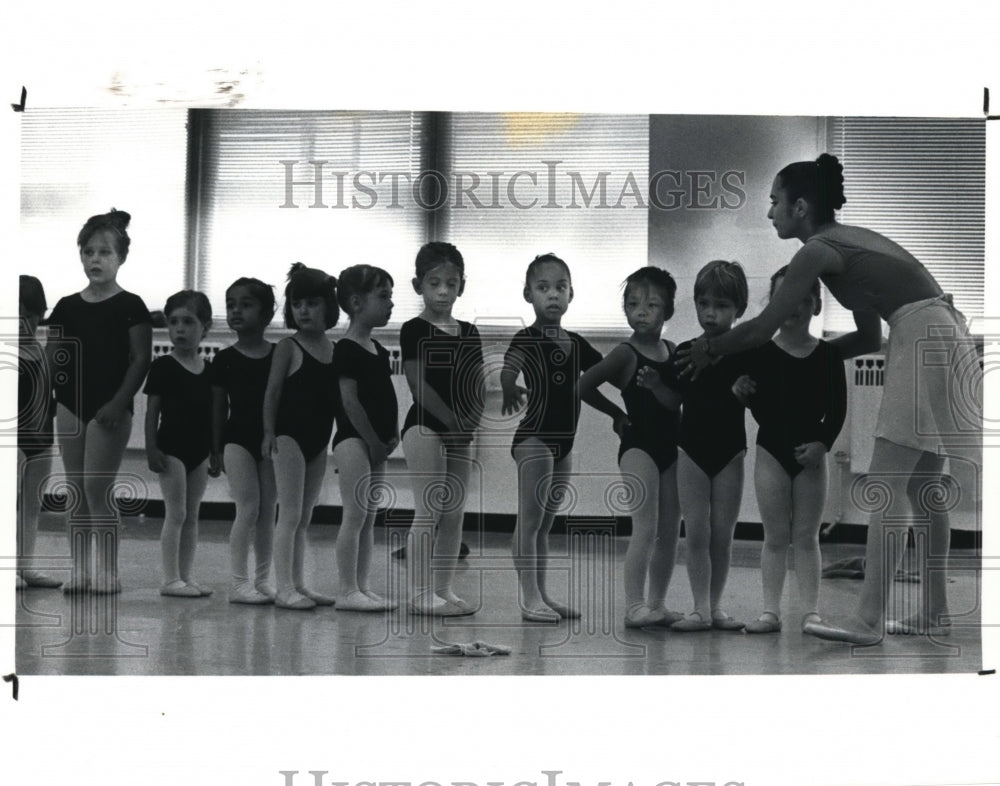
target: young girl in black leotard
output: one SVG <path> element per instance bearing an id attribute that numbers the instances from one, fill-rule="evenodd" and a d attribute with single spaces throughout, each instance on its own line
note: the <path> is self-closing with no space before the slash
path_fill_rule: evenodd
<path id="1" fill-rule="evenodd" d="M 475 607 L 455 594 L 452 584 L 460 549 L 467 486 L 473 459 L 472 439 L 483 410 L 484 392 L 482 343 L 475 325 L 453 318 L 452 307 L 465 288 L 464 261 L 459 250 L 449 243 L 435 242 L 424 245 L 417 254 L 413 286 L 425 305 L 420 315 L 403 324 L 400 335 L 403 369 L 415 401 L 405 419 L 402 440 L 403 448 L 411 475 L 415 510 L 406 548 L 411 610 L 415 613 L 442 616 L 456 616 L 473 613 Z"/>
<path id="2" fill-rule="evenodd" d="M 211 365 L 213 397 L 213 448 L 212 463 L 225 471 L 235 507 L 235 515 L 230 537 L 230 553 L 232 580 L 229 602 L 264 605 L 273 601 L 275 591 L 268 583 L 272 554 L 276 501 L 273 461 L 260 453 L 263 436 L 263 401 L 275 346 L 262 335 L 275 313 L 275 299 L 272 287 L 254 278 L 239 278 L 226 291 L 227 324 L 239 337 L 235 344 L 218 352 Z M 251 533 L 254 537 L 255 569 L 252 581 L 247 570 Z"/>
<path id="3" fill-rule="evenodd" d="M 625 559 L 625 627 L 668 626 L 684 616 L 666 609 L 665 600 L 675 561 L 680 517 L 677 493 L 677 437 L 680 397 L 665 381 L 673 383 L 673 344 L 661 338 L 664 322 L 673 315 L 676 283 L 667 271 L 654 267 L 643 267 L 626 279 L 623 306 L 633 336 L 610 352 L 600 363 L 586 371 L 580 381 L 580 398 L 612 417 L 615 432 L 620 436 L 619 465 L 624 481 L 633 487 L 630 509 L 632 533 Z M 593 396 L 599 385 L 607 382 L 620 389 L 626 412 L 607 400 Z"/>
<path id="4" fill-rule="evenodd" d="M 705 370 L 695 381 L 681 377 L 680 384 L 683 400 L 679 442 L 678 491 L 686 532 L 687 568 L 694 601 L 694 613 L 670 626 L 672 630 L 687 632 L 715 629 L 739 631 L 745 626 L 720 609 L 721 600 L 729 570 L 731 545 L 742 496 L 746 445 L 744 408 L 731 389 L 740 371 L 736 359 L 727 356 Z M 734 262 L 712 261 L 697 274 L 694 290 L 697 317 L 707 339 L 724 334 L 745 311 L 748 297 L 747 281 L 741 266 Z M 692 342 L 688 341 L 677 348 L 682 353 Z"/>
<path id="5" fill-rule="evenodd" d="M 290 269 L 285 294 L 284 318 L 287 326 L 297 330 L 293 336 L 283 339 L 275 348 L 263 403 L 263 433 L 261 456 L 273 458 L 279 510 L 273 550 L 276 581 L 275 605 L 281 608 L 301 610 L 313 609 L 318 605 L 333 605 L 334 599 L 305 587 L 305 560 L 306 534 L 326 470 L 327 449 L 332 431 L 336 393 L 332 359 L 333 347 L 325 332 L 337 323 L 340 314 L 336 296 L 336 278 L 296 262 Z"/>
<path id="6" fill-rule="evenodd" d="M 211 395 L 208 364 L 199 353 L 199 346 L 211 325 L 211 306 L 204 293 L 186 290 L 168 297 L 164 310 L 173 349 L 170 354 L 157 358 L 152 365 L 144 390 L 148 397 L 145 424 L 147 459 L 150 470 L 158 474 L 163 496 L 165 512 L 161 538 L 162 567 L 164 579 L 160 594 L 181 597 L 201 597 L 210 595 L 212 591 L 196 583 L 191 575 L 197 543 L 199 506 L 206 487 L 210 449 Z"/>
<path id="7" fill-rule="evenodd" d="M 55 402 L 52 393 L 51 375 L 45 360 L 44 350 L 36 337 L 37 328 L 47 308 L 44 290 L 40 281 L 35 276 L 21 275 L 19 281 L 18 404 L 18 477 L 17 497 L 18 511 L 16 588 L 58 588 L 62 582 L 31 567 L 44 486 L 49 477 L 53 455 Z"/>
<path id="8" fill-rule="evenodd" d="M 333 457 L 338 468 L 343 514 L 336 545 L 339 579 L 338 610 L 376 612 L 394 609 L 396 604 L 382 597 L 371 588 L 369 575 L 374 543 L 374 521 L 377 510 L 376 488 L 382 483 L 385 461 L 399 442 L 397 397 L 392 382 L 388 351 L 371 336 L 372 329 L 386 325 L 391 315 L 393 279 L 385 270 L 367 265 L 355 265 L 344 270 L 340 276 L 338 299 L 351 321 L 344 336 L 336 343 L 333 359 L 339 394 L 337 408 L 337 431 L 333 444 Z"/>
<path id="9" fill-rule="evenodd" d="M 563 618 L 580 617 L 579 611 L 554 599 L 547 586 L 548 536 L 563 493 L 559 487 L 570 479 L 571 455 L 580 409 L 578 386 L 580 373 L 601 361 L 601 354 L 580 335 L 563 330 L 560 324 L 573 295 L 570 271 L 565 262 L 551 253 L 534 258 L 527 268 L 523 297 L 533 307 L 536 319 L 532 325 L 516 333 L 505 356 L 501 380 L 503 391 L 502 415 L 520 410 L 527 392 L 527 408 L 514 436 L 511 452 L 518 466 L 519 510 L 511 549 L 519 579 L 521 616 L 525 620 L 535 622 L 557 622 Z M 524 374 L 526 389 L 516 385 L 520 373 Z"/>
<path id="10" fill-rule="evenodd" d="M 783 321 L 779 332 L 770 343 L 744 354 L 747 374 L 737 380 L 735 391 L 747 400 L 759 425 L 755 470 L 756 493 L 764 528 L 764 543 L 761 559 L 764 611 L 758 619 L 747 626 L 747 633 L 768 633 L 781 631 L 780 608 L 789 544 L 794 547 L 794 562 L 803 613 L 803 625 L 819 621 L 818 607 L 821 561 L 818 538 L 827 492 L 826 456 L 843 425 L 846 412 L 846 386 L 843 363 L 835 348 L 809 334 L 810 320 L 821 311 L 820 287 L 818 279 L 794 312 Z M 771 295 L 782 285 L 787 266 L 771 276 Z"/>

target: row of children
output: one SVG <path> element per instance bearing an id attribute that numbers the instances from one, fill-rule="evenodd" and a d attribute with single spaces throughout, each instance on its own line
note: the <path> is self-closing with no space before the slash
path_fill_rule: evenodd
<path id="1" fill-rule="evenodd" d="M 842 425 L 845 408 L 843 365 L 834 349 L 809 334 L 810 319 L 820 310 L 819 283 L 765 348 L 720 359 L 695 379 L 677 370 L 686 348 L 660 339 L 664 324 L 673 314 L 676 283 L 659 267 L 642 267 L 625 281 L 623 305 L 632 336 L 604 357 L 582 337 L 560 326 L 574 294 L 569 266 L 550 253 L 529 263 L 523 295 L 536 319 L 512 338 L 500 377 L 504 414 L 525 410 L 510 449 L 518 468 L 519 506 L 513 544 L 522 618 L 545 623 L 580 614 L 552 596 L 548 582 L 548 536 L 561 499 L 560 484 L 571 481 L 571 457 L 581 399 L 612 417 L 623 477 L 635 486 L 632 535 L 625 560 L 626 626 L 668 626 L 677 631 L 745 628 L 721 607 L 742 491 L 747 404 L 760 424 L 755 478 L 766 537 L 762 559 L 765 611 L 747 631 L 778 632 L 787 547 L 791 541 L 806 621 L 818 619 L 819 527 L 826 490 L 826 455 Z M 208 363 L 198 349 L 211 324 L 212 308 L 205 294 L 188 290 L 170 296 L 164 310 L 173 350 L 148 368 L 146 432 L 148 467 L 159 476 L 165 507 L 162 544 L 164 595 L 200 597 L 211 593 L 191 576 L 198 534 L 198 510 L 208 475 L 225 471 L 236 511 L 231 537 L 232 602 L 306 609 L 335 602 L 305 585 L 306 531 L 321 489 L 331 437 L 344 511 L 336 547 L 339 582 L 336 605 L 341 610 L 384 611 L 396 606 L 370 586 L 376 498 L 386 459 L 400 441 L 388 352 L 371 334 L 391 319 L 393 278 L 381 268 L 356 264 L 335 277 L 297 263 L 289 271 L 283 318 L 295 333 L 274 345 L 263 336 L 277 308 L 272 288 L 257 279 L 240 278 L 226 290 L 226 320 L 238 339 Z M 151 355 L 150 315 L 140 298 L 121 289 L 115 278 L 128 253 L 128 214 L 115 211 L 90 219 L 77 238 L 88 287 L 60 301 L 49 316 L 48 364 L 33 334 L 46 308 L 38 280 L 22 276 L 23 362 L 35 364 L 29 374 L 22 368 L 19 412 L 37 414 L 18 423 L 23 440 L 21 585 L 57 584 L 27 566 L 51 430 L 46 424 L 49 370 L 55 394 L 57 427 L 68 483 L 79 483 L 83 511 L 114 516 L 110 490 L 131 429 L 131 400 L 142 384 Z M 415 402 L 403 423 L 402 444 L 413 486 L 414 516 L 407 542 L 410 611 L 455 617 L 477 610 L 453 590 L 473 441 L 485 404 L 483 348 L 476 327 L 451 313 L 466 283 L 463 257 L 451 244 L 436 242 L 421 247 L 412 284 L 425 303 L 420 315 L 401 326 L 403 368 Z M 717 261 L 700 270 L 693 293 L 699 323 L 708 339 L 724 334 L 747 307 L 747 281 L 739 264 Z M 117 553 L 75 555 L 70 591 L 118 592 Z M 665 607 L 683 512 L 694 612 L 685 617 Z M 335 346 L 326 335 L 344 311 L 350 322 Z M 598 390 L 606 382 L 620 390 L 624 411 Z M 771 281 L 772 294 L 783 282 L 780 270 Z M 247 570 L 252 538 L 256 565 Z M 277 586 L 268 584 L 272 562 Z"/>

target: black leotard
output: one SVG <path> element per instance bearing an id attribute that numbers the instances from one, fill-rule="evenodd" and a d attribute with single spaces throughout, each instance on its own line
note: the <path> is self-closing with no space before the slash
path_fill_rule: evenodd
<path id="1" fill-rule="evenodd" d="M 335 343 L 333 361 L 337 379 L 346 378 L 356 380 L 358 398 L 379 440 L 386 444 L 396 437 L 398 426 L 398 402 L 393 384 L 388 350 L 377 341 L 373 341 L 377 352 L 372 353 L 351 339 L 343 338 Z M 361 437 L 345 411 L 339 394 L 336 412 L 337 430 L 333 442 L 334 446 L 347 439 Z"/>
<path id="2" fill-rule="evenodd" d="M 119 390 L 128 368 L 130 356 L 129 330 L 135 325 L 151 322 L 151 317 L 144 303 L 137 295 L 123 291 L 107 299 L 93 303 L 84 300 L 79 293 L 60 299 L 46 321 L 47 326 L 61 328 L 61 337 L 50 339 L 56 342 L 54 381 L 57 401 L 65 406 L 85 423 L 92 419 L 98 410 L 110 401 Z M 127 407 L 132 413 L 133 407 L 131 399 Z"/>
<path id="3" fill-rule="evenodd" d="M 843 425 L 846 413 L 846 385 L 843 363 L 835 348 L 825 341 L 819 341 L 815 349 L 806 357 L 793 357 L 772 342 L 745 354 L 745 371 L 756 383 L 756 391 L 750 401 L 750 409 L 759 425 L 757 444 L 776 459 L 792 479 L 804 468 L 795 460 L 794 447 L 810 442 L 821 442 L 830 450 Z"/>
<path id="4" fill-rule="evenodd" d="M 465 441 L 471 441 L 476 423 L 471 421 L 477 411 L 482 411 L 481 385 L 484 365 L 481 338 L 475 326 L 468 322 L 458 321 L 458 334 L 449 334 L 419 316 L 402 324 L 400 336 L 402 362 L 417 361 L 422 381 L 428 385 L 454 414 L 461 430 L 450 435 Z M 405 417 L 403 432 L 416 424 L 440 434 L 449 434 L 443 423 L 415 401 Z"/>
<path id="5" fill-rule="evenodd" d="M 160 420 L 157 433 L 156 444 L 161 451 L 182 461 L 187 472 L 194 470 L 209 457 L 211 438 L 211 395 L 209 362 L 199 374 L 192 373 L 170 354 L 157 358 L 152 364 L 143 392 L 149 396 L 155 395 L 160 397 Z"/>
<path id="6" fill-rule="evenodd" d="M 275 346 L 271 345 L 267 355 L 260 358 L 249 357 L 232 345 L 218 352 L 212 363 L 212 385 L 224 389 L 228 402 L 228 416 L 223 433 L 223 444 L 234 444 L 242 446 L 256 461 L 260 461 L 263 438 L 263 423 L 262 418 L 263 402 Z"/>
<path id="7" fill-rule="evenodd" d="M 745 408 L 732 393 L 732 385 L 742 372 L 741 354 L 723 357 L 700 372 L 696 381 L 686 376 L 677 376 L 677 386 L 683 397 L 678 446 L 711 478 L 725 468 L 733 458 L 746 449 L 745 420 Z M 688 341 L 678 345 L 677 352 L 689 347 L 694 341 Z"/>
<path id="8" fill-rule="evenodd" d="M 312 461 L 324 451 L 329 443 L 332 430 L 337 396 L 333 362 L 322 363 L 306 350 L 294 336 L 289 338 L 300 350 L 302 357 L 300 368 L 285 378 L 275 420 L 275 434 L 290 436 L 298 445 L 306 461 Z"/>
<path id="9" fill-rule="evenodd" d="M 528 394 L 524 415 L 513 437 L 512 449 L 529 438 L 536 438 L 549 449 L 555 460 L 567 457 L 572 450 L 580 411 L 578 384 L 581 373 L 601 361 L 602 355 L 585 339 L 576 333 L 565 331 L 565 335 L 569 340 L 569 354 L 565 344 L 555 339 L 560 333 L 558 328 L 539 328 L 530 326 L 516 333 L 504 358 L 504 371 L 523 372 Z"/>
<path id="10" fill-rule="evenodd" d="M 652 391 L 637 384 L 638 371 L 646 365 L 656 371 L 665 382 L 675 386 L 674 373 L 674 359 L 672 355 L 662 361 L 655 361 L 641 354 L 632 344 L 626 342 L 622 345 L 629 347 L 636 356 L 636 368 L 631 378 L 621 392 L 630 424 L 624 430 L 618 455 L 619 463 L 626 451 L 633 448 L 641 450 L 650 456 L 661 473 L 672 465 L 677 458 L 679 411 L 667 409 L 658 401 Z M 669 352 L 671 346 L 664 340 Z"/>
<path id="11" fill-rule="evenodd" d="M 54 441 L 54 430 L 53 426 L 55 402 L 46 361 L 41 355 L 40 345 L 35 341 L 34 348 L 40 355 L 32 358 L 23 348 L 18 360 L 18 422 L 17 445 L 27 458 L 38 455 L 52 448 Z"/>

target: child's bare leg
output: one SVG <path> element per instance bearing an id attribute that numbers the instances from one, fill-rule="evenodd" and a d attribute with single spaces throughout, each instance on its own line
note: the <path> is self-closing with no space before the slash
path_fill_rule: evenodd
<path id="1" fill-rule="evenodd" d="M 646 452 L 638 449 L 630 449 L 622 455 L 619 465 L 625 483 L 631 487 L 631 504 L 628 509 L 632 522 L 632 531 L 625 556 L 624 571 L 624 582 L 627 626 L 640 626 L 660 621 L 662 615 L 654 615 L 653 610 L 647 602 L 646 589 L 647 576 L 651 567 L 651 557 L 657 537 L 658 522 L 660 517 L 659 504 L 660 477 L 656 465 Z"/>
<path id="2" fill-rule="evenodd" d="M 273 600 L 275 589 L 269 582 L 269 575 L 271 570 L 277 499 L 273 461 L 268 457 L 256 463 L 256 469 L 260 492 L 260 500 L 254 534 L 255 565 L 254 584 L 255 590 Z"/>
<path id="3" fill-rule="evenodd" d="M 659 512 L 656 535 L 648 568 L 648 585 L 647 604 L 654 613 L 663 615 L 663 624 L 671 624 L 681 619 L 683 615 L 666 608 L 666 596 L 676 562 L 676 556 L 680 525 L 680 512 L 677 481 L 677 462 L 671 465 L 659 475 Z"/>
<path id="4" fill-rule="evenodd" d="M 367 598 L 385 610 L 396 608 L 397 604 L 389 601 L 371 589 L 370 584 L 371 566 L 375 550 L 374 541 L 374 526 L 378 510 L 378 500 L 382 495 L 380 489 L 385 482 L 385 461 L 372 469 L 368 503 L 368 511 L 360 534 L 358 556 L 358 587 Z"/>
<path id="5" fill-rule="evenodd" d="M 722 470 L 712 480 L 711 505 L 711 611 L 714 622 L 726 621 L 729 617 L 721 608 L 721 601 L 727 581 L 731 558 L 732 541 L 741 503 L 744 477 L 744 452 L 741 452 Z"/>
<path id="6" fill-rule="evenodd" d="M 531 621 L 558 621 L 561 616 L 544 602 L 539 583 L 541 566 L 538 551 L 539 540 L 544 528 L 550 490 L 553 482 L 554 461 L 551 451 L 537 439 L 532 437 L 515 446 L 512 451 L 518 466 L 519 510 L 512 542 L 512 554 L 519 581 L 519 601 L 522 617 Z"/>
<path id="7" fill-rule="evenodd" d="M 281 608 L 300 609 L 314 608 L 315 602 L 299 593 L 295 586 L 294 566 L 297 531 L 302 518 L 306 470 L 306 461 L 296 441 L 288 435 L 281 435 L 276 438 L 276 454 L 274 458 L 275 479 L 279 503 L 277 524 L 273 543 L 275 576 L 277 582 L 275 604 Z"/>
<path id="8" fill-rule="evenodd" d="M 821 557 L 819 543 L 819 532 L 826 500 L 827 482 L 827 466 L 825 459 L 818 467 L 804 469 L 794 480 L 792 486 L 793 503 L 792 522 L 792 537 L 796 577 L 804 619 L 819 618 L 818 603 L 821 573 Z"/>
<path id="9" fill-rule="evenodd" d="M 788 548 L 791 544 L 792 516 L 792 481 L 779 462 L 766 449 L 757 446 L 755 467 L 755 488 L 764 531 L 764 542 L 761 554 L 761 573 L 763 592 L 763 612 L 759 621 L 778 623 L 781 617 L 781 601 L 787 569 Z"/>
<path id="10" fill-rule="evenodd" d="M 538 577 L 539 588 L 544 604 L 553 610 L 562 618 L 577 618 L 581 616 L 579 610 L 557 600 L 549 590 L 549 539 L 554 520 L 567 495 L 566 486 L 573 482 L 572 473 L 572 456 L 568 455 L 554 462 L 551 484 L 542 524 L 538 535 L 537 548 L 539 570 Z"/>
<path id="11" fill-rule="evenodd" d="M 710 554 L 711 534 L 711 503 L 712 481 L 690 457 L 680 450 L 677 465 L 677 479 L 680 504 L 685 526 L 686 559 L 688 576 L 694 603 L 693 623 L 709 624 L 711 620 L 711 605 L 710 590 L 712 578 L 712 562 Z M 681 620 L 678 626 L 687 621 Z"/>
<path id="12" fill-rule="evenodd" d="M 126 411 L 113 428 L 107 428 L 92 420 L 87 424 L 84 463 L 84 491 L 90 513 L 107 521 L 118 522 L 119 516 L 113 498 L 115 481 L 131 431 L 132 415 Z M 99 544 L 96 550 L 94 591 L 100 593 L 120 592 L 118 576 L 118 557 L 119 535 L 116 527 L 111 538 Z"/>
<path id="13" fill-rule="evenodd" d="M 198 542 L 200 505 L 207 483 L 207 459 L 186 475 L 186 514 L 180 540 L 179 563 L 181 579 L 188 585 L 197 589 L 202 596 L 212 595 L 212 590 L 199 584 L 193 577 L 192 572 Z"/>
<path id="14" fill-rule="evenodd" d="M 197 588 L 188 586 L 181 573 L 181 544 L 187 508 L 187 475 L 183 463 L 174 456 L 165 456 L 166 465 L 164 471 L 158 474 L 164 505 L 165 515 L 160 537 L 163 584 L 160 590 L 161 595 L 181 597 L 200 597 L 201 593 Z"/>
<path id="15" fill-rule="evenodd" d="M 85 424 L 60 403 L 57 407 L 57 433 L 63 461 L 69 504 L 76 507 L 68 512 L 70 516 L 77 515 L 82 519 L 90 515 L 84 490 L 84 472 L 86 441 Z M 67 530 L 72 560 L 72 574 L 69 582 L 65 583 L 63 592 L 88 591 L 91 587 L 92 534 L 88 531 L 81 533 L 78 528 L 70 527 L 71 521 L 67 521 Z"/>
<path id="16" fill-rule="evenodd" d="M 31 567 L 31 560 L 34 556 L 38 524 L 45 484 L 50 475 L 52 456 L 48 451 L 29 457 L 18 449 L 18 517 L 17 540 L 18 575 L 26 586 L 32 587 L 55 588 L 61 586 L 62 582 Z"/>
<path id="17" fill-rule="evenodd" d="M 267 603 L 269 599 L 255 590 L 249 578 L 248 569 L 251 530 L 258 518 L 260 510 L 260 490 L 258 482 L 256 463 L 251 455 L 243 446 L 231 443 L 224 447 L 224 461 L 230 494 L 235 506 L 235 513 L 229 540 L 232 583 L 229 600 L 236 603 L 260 604 Z"/>
<path id="18" fill-rule="evenodd" d="M 440 511 L 434 547 L 435 562 L 438 566 L 434 574 L 434 590 L 436 595 L 464 610 L 473 610 L 473 606 L 453 592 L 453 583 L 460 551 L 468 482 L 472 459 L 471 445 L 445 447 L 446 469 L 442 479 L 446 485 L 445 500 Z"/>
<path id="19" fill-rule="evenodd" d="M 371 492 L 372 474 L 367 446 L 361 439 L 351 438 L 338 443 L 334 450 L 334 460 L 338 467 L 343 510 L 342 519 L 336 542 L 336 556 L 339 575 L 337 605 L 338 609 L 348 611 L 385 611 L 385 605 L 368 597 L 364 592 L 359 582 L 359 559 L 362 552 L 361 542 L 371 509 Z"/>
<path id="20" fill-rule="evenodd" d="M 308 544 L 308 530 L 315 506 L 318 500 L 326 470 L 327 453 L 325 450 L 306 463 L 303 490 L 303 502 L 300 520 L 295 535 L 293 559 L 293 580 L 297 592 L 319 605 L 334 605 L 336 599 L 310 590 L 305 584 L 305 555 Z"/>

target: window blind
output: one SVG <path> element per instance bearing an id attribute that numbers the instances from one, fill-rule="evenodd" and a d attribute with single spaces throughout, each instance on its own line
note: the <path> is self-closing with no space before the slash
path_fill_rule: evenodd
<path id="1" fill-rule="evenodd" d="M 525 267 L 539 253 L 553 252 L 569 263 L 576 294 L 563 323 L 574 328 L 613 328 L 626 326 L 620 304 L 620 284 L 630 272 L 647 263 L 649 142 L 649 116 L 518 113 L 458 113 L 452 117 L 448 160 L 450 195 L 446 212 L 447 240 L 456 244 L 466 259 L 468 284 L 454 311 L 463 318 L 502 323 L 532 322 L 534 314 L 522 296 Z"/>
<path id="2" fill-rule="evenodd" d="M 193 244 L 196 279 L 209 296 L 217 315 L 224 314 L 224 290 L 239 276 L 253 276 L 275 286 L 280 308 L 275 324 L 280 324 L 281 298 L 289 265 L 297 260 L 335 275 L 350 264 L 367 263 L 387 269 L 395 279 L 398 291 L 409 280 L 416 251 L 425 238 L 426 213 L 413 198 L 409 183 L 420 170 L 424 120 L 420 113 L 402 112 L 199 110 L 196 119 L 200 165 L 196 173 L 196 237 Z M 405 319 L 419 312 L 418 304 L 397 295 L 393 321 Z"/>
<path id="3" fill-rule="evenodd" d="M 88 217 L 117 208 L 131 213 L 129 256 L 117 279 L 124 288 L 141 296 L 151 310 L 161 309 L 168 295 L 184 287 L 184 202 L 186 142 L 186 110 L 167 109 L 90 109 L 29 109 L 22 117 L 21 154 L 21 199 L 20 216 L 22 248 L 28 255 L 19 272 L 33 274 L 42 280 L 50 309 L 60 297 L 83 289 L 87 282 L 80 265 L 76 237 Z"/>
<path id="4" fill-rule="evenodd" d="M 982 119 L 837 117 L 830 120 L 831 152 L 837 155 L 844 167 L 846 204 L 838 216 L 843 223 L 863 226 L 882 233 L 902 245 L 928 268 L 944 291 L 953 293 L 955 305 L 969 318 L 983 316 L 984 302 L 985 160 L 985 123 Z M 834 332 L 854 329 L 853 316 L 828 297 L 823 328 Z"/>

